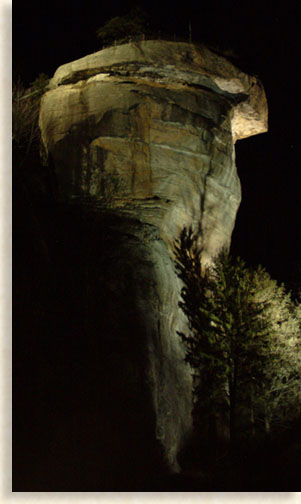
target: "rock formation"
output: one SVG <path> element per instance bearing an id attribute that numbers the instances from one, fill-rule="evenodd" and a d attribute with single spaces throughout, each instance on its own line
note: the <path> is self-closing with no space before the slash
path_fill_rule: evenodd
<path id="1" fill-rule="evenodd" d="M 85 254 L 78 259 L 85 264 L 85 278 L 79 287 L 85 308 L 85 342 L 93 346 L 94 362 L 87 373 L 103 387 L 93 393 L 101 398 L 93 413 L 101 428 L 97 440 L 99 452 L 105 452 L 110 461 L 110 472 L 118 472 L 119 463 L 133 473 L 143 463 L 146 471 L 148 453 L 158 442 L 158 459 L 163 458 L 172 470 L 178 470 L 177 456 L 191 427 L 191 375 L 183 360 L 184 351 L 177 332 L 185 329 L 185 321 L 178 307 L 180 284 L 175 274 L 172 256 L 172 243 L 185 225 L 200 231 L 205 260 L 209 261 L 222 246 L 229 245 L 241 194 L 235 163 L 235 140 L 267 131 L 267 106 L 263 87 L 255 77 L 244 74 L 227 60 L 204 47 L 186 43 L 159 41 L 145 41 L 108 48 L 62 66 L 56 72 L 41 103 L 40 125 L 45 153 L 55 172 L 58 186 L 58 199 L 64 208 L 83 213 L 92 231 L 78 238 L 86 241 Z M 105 438 L 120 439 L 120 453 L 113 453 Z M 109 427 L 104 429 L 105 418 Z"/>

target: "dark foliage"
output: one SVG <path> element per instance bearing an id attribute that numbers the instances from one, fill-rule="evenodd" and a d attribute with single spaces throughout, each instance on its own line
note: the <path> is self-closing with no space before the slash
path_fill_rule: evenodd
<path id="1" fill-rule="evenodd" d="M 142 34 L 147 34 L 149 31 L 148 14 L 142 9 L 138 7 L 131 10 L 128 15 L 114 17 L 109 20 L 101 27 L 97 31 L 97 37 L 106 45 L 115 41 L 124 42 L 130 40 L 134 36 Z"/>

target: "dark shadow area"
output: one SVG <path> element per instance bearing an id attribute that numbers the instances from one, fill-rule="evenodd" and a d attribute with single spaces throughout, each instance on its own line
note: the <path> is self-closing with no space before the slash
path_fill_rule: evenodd
<path id="1" fill-rule="evenodd" d="M 154 414 L 144 371 L 147 365 L 143 327 L 135 308 L 135 291 L 133 283 L 133 270 L 122 259 L 121 249 L 125 244 L 118 230 L 118 222 L 81 209 L 62 206 L 57 203 L 50 169 L 41 167 L 35 155 L 23 167 L 23 173 L 17 172 L 14 187 L 14 299 L 13 372 L 13 491 L 148 491 L 156 489 L 165 470 L 161 448 L 155 437 Z"/>
<path id="2" fill-rule="evenodd" d="M 171 476 L 169 480 L 171 491 L 192 491 L 259 492 L 296 492 L 300 490 L 300 483 L 301 471 L 300 466 L 301 444 L 301 426 L 300 419 L 287 427 L 285 431 L 269 438 L 266 437 L 260 440 L 245 440 L 230 449 L 227 445 L 220 442 L 209 442 L 203 439 L 196 433 L 192 436 L 179 458 L 183 473 Z"/>

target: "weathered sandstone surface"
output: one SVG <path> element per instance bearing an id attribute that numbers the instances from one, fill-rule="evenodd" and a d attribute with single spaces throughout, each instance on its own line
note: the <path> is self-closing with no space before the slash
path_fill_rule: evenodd
<path id="1" fill-rule="evenodd" d="M 191 427 L 191 379 L 189 371 L 183 360 L 184 352 L 176 332 L 185 329 L 185 321 L 178 308 L 180 285 L 175 273 L 172 258 L 172 243 L 185 225 L 200 231 L 205 260 L 209 261 L 222 246 L 229 245 L 241 196 L 240 184 L 235 165 L 235 140 L 267 131 L 267 107 L 264 89 L 256 78 L 243 73 L 224 58 L 203 47 L 185 43 L 158 41 L 146 41 L 108 48 L 59 67 L 51 81 L 50 90 L 43 96 L 40 114 L 40 125 L 45 152 L 56 173 L 59 201 L 70 206 L 77 206 L 99 218 L 93 232 L 102 234 L 103 240 L 92 234 L 89 238 L 91 252 L 81 259 L 87 263 L 87 285 L 83 286 L 87 308 L 87 327 L 98 327 L 97 352 L 101 346 L 102 371 L 109 383 L 111 375 L 118 376 L 114 390 L 114 401 L 124 403 L 120 429 L 126 424 L 143 444 L 145 436 L 158 441 L 171 468 L 178 470 L 177 455 Z M 108 405 L 104 415 L 116 420 L 116 411 Z"/>

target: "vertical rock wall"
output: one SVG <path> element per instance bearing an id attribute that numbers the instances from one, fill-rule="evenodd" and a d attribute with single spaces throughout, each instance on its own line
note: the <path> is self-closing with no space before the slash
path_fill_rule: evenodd
<path id="1" fill-rule="evenodd" d="M 58 184 L 58 201 L 70 208 L 79 208 L 93 226 L 83 237 L 87 245 L 81 259 L 86 273 L 81 287 L 85 312 L 85 338 L 93 343 L 95 351 L 93 378 L 104 382 L 99 394 L 103 398 L 95 415 L 119 425 L 118 435 L 128 447 L 128 453 L 121 456 L 123 466 L 137 467 L 146 462 L 147 452 L 157 446 L 158 459 L 165 459 L 171 469 L 178 470 L 177 455 L 191 427 L 191 375 L 184 361 L 184 350 L 176 332 L 185 329 L 185 321 L 178 307 L 180 284 L 175 274 L 171 246 L 185 225 L 200 230 L 205 259 L 209 261 L 222 246 L 229 245 L 241 194 L 235 163 L 234 143 L 238 139 L 267 130 L 267 108 L 263 88 L 255 78 L 245 75 L 227 61 L 204 47 L 174 42 L 146 41 L 106 49 L 60 67 L 51 81 L 51 87 L 42 100 L 40 121 L 43 143 L 48 160 L 53 164 Z M 99 433 L 99 450 L 105 450 L 104 436 L 113 436 L 111 429 Z M 118 457 L 115 453 L 113 467 L 117 471 Z M 131 464 L 131 450 L 135 450 L 135 463 Z"/>

